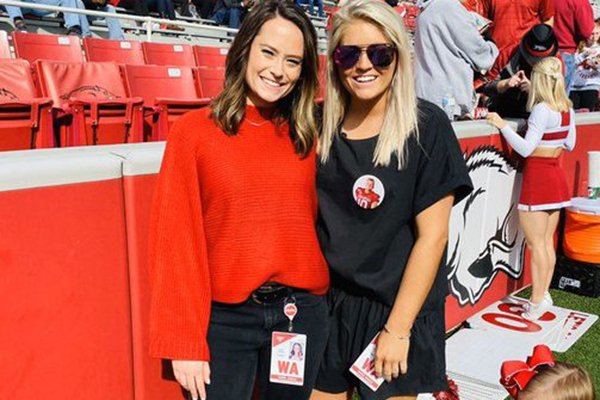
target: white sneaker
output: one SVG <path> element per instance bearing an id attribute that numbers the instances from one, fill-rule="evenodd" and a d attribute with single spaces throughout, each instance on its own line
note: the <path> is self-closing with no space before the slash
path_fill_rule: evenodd
<path id="1" fill-rule="evenodd" d="M 528 320 L 533 321 L 537 320 L 543 316 L 545 312 L 549 309 L 550 305 L 545 298 L 539 303 L 529 302 L 529 306 L 527 307 L 526 312 L 522 314 L 523 318 Z"/>
<path id="2" fill-rule="evenodd" d="M 552 306 L 553 306 L 553 300 L 549 291 L 545 291 L 544 294 L 544 300 L 549 307 Z"/>

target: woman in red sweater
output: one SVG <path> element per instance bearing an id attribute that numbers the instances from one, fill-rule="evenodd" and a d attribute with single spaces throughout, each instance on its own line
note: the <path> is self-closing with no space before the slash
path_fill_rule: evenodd
<path id="1" fill-rule="evenodd" d="M 190 113 L 178 120 L 170 132 L 156 190 L 151 217 L 150 251 L 151 301 L 150 328 L 150 352 L 152 356 L 170 359 L 178 381 L 193 397 L 213 400 L 250 399 L 256 381 L 263 399 L 307 399 L 315 379 L 328 331 L 326 306 L 323 296 L 328 287 L 328 274 L 315 231 L 317 204 L 315 184 L 315 144 L 317 129 L 313 100 L 318 88 L 316 34 L 307 16 L 291 2 L 267 1 L 252 9 L 237 34 L 227 56 L 225 88 L 210 107 Z M 289 360 L 291 346 L 297 342 L 304 348 L 303 360 Z"/>

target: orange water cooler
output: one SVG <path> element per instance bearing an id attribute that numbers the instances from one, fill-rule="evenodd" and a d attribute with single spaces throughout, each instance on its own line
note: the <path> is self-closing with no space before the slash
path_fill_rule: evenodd
<path id="1" fill-rule="evenodd" d="M 566 210 L 566 214 L 562 246 L 564 255 L 558 258 L 556 269 L 551 286 L 578 294 L 595 297 L 600 296 L 600 199 L 573 198 L 571 207 Z"/>

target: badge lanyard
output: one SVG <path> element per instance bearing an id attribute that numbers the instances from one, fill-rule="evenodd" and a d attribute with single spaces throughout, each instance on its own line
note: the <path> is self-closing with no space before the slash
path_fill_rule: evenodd
<path id="1" fill-rule="evenodd" d="M 303 386 L 304 382 L 305 364 L 306 360 L 307 338 L 306 334 L 293 333 L 293 321 L 299 312 L 294 295 L 284 299 L 282 311 L 289 321 L 287 332 L 272 331 L 271 345 L 270 382 L 289 385 Z"/>
<path id="2" fill-rule="evenodd" d="M 292 296 L 289 298 L 285 298 L 283 310 L 284 314 L 288 318 L 289 322 L 288 328 L 288 332 L 293 332 L 293 320 L 297 314 L 298 313 L 298 309 L 295 303 L 296 302 L 295 298 Z"/>

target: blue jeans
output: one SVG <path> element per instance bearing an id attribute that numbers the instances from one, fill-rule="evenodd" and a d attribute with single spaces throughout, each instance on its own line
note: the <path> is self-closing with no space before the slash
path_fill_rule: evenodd
<path id="1" fill-rule="evenodd" d="M 124 36 L 121 25 L 119 19 L 107 17 L 106 22 L 108 29 L 109 35 L 109 39 L 116 40 L 123 40 Z M 116 14 L 116 10 L 114 6 L 108 4 L 104 7 L 99 9 L 99 11 L 104 11 L 109 13 Z M 89 16 L 87 21 L 91 22 L 97 19 L 100 19 L 100 17 L 95 17 Z"/>
<path id="2" fill-rule="evenodd" d="M 565 89 L 568 96 L 570 92 L 572 80 L 576 69 L 574 55 L 571 53 L 561 51 L 560 54 L 565 66 Z"/>
<path id="3" fill-rule="evenodd" d="M 315 0 L 296 0 L 296 4 L 300 5 L 301 4 L 308 4 L 309 13 L 314 16 L 314 2 Z M 323 0 L 316 0 L 316 4 L 318 8 L 318 13 L 319 17 L 325 17 L 324 11 L 323 8 Z"/>
<path id="4" fill-rule="evenodd" d="M 213 15 L 211 19 L 219 25 L 223 25 L 227 24 L 229 28 L 235 29 L 239 29 L 241 24 L 242 12 L 242 8 L 238 7 L 233 7 L 229 8 L 223 7 L 216 10 Z"/>
<path id="5" fill-rule="evenodd" d="M 324 296 L 318 296 L 303 292 L 293 293 L 299 311 L 293 321 L 293 333 L 307 334 L 307 346 L 305 350 L 305 373 L 303 386 L 293 386 L 273 383 L 269 382 L 271 350 L 271 336 L 273 331 L 287 332 L 289 322 L 283 311 L 283 299 L 268 305 L 258 304 L 251 300 L 238 304 L 213 303 L 207 337 L 211 355 L 211 383 L 207 387 L 207 399 L 230 400 L 251 399 L 255 381 L 258 385 L 261 400 L 308 400 L 315 382 L 327 340 L 329 328 L 328 317 L 328 307 Z"/>
<path id="6" fill-rule="evenodd" d="M 88 21 L 85 15 L 74 14 L 68 13 L 64 13 L 65 26 L 68 28 L 75 26 L 80 26 L 83 36 L 87 36 L 91 35 Z M 85 9 L 83 2 L 80 0 L 23 0 L 23 1 L 34 4 L 39 4 Z M 32 14 L 38 16 L 44 16 L 54 12 L 50 11 L 27 9 L 21 9 L 20 7 L 10 6 L 4 6 L 9 16 L 13 20 L 16 18 L 23 18 L 23 13 Z"/>

